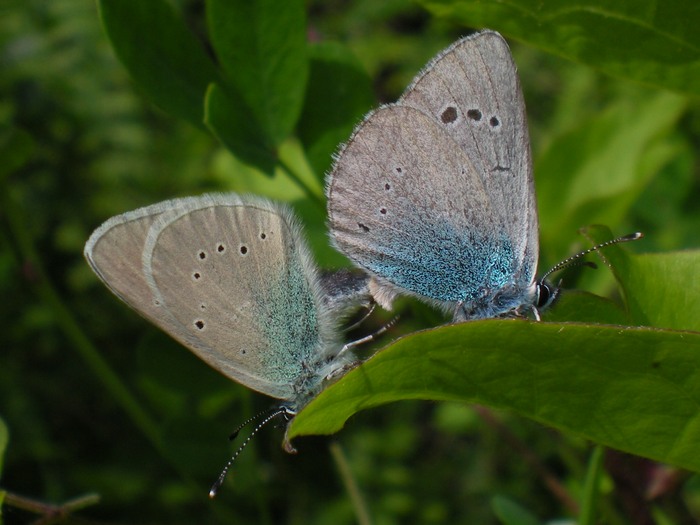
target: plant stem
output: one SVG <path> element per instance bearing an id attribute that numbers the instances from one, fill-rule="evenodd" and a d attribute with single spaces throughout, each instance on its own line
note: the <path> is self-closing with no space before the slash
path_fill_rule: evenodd
<path id="1" fill-rule="evenodd" d="M 340 476 L 353 504 L 359 525 L 371 525 L 371 520 L 366 502 L 361 493 L 355 479 L 352 474 L 351 470 L 346 457 L 341 447 L 337 441 L 332 441 L 329 447 L 331 454 L 339 470 Z"/>

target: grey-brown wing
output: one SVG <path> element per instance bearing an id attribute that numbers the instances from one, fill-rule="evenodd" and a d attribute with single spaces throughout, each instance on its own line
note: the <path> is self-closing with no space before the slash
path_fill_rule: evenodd
<path id="1" fill-rule="evenodd" d="M 286 211 L 263 200 L 237 202 L 229 196 L 203 196 L 192 208 L 161 215 L 151 228 L 143 254 L 144 273 L 160 308 L 166 310 L 178 327 L 180 339 L 204 360 L 230 377 L 253 389 L 275 397 L 292 400 L 297 396 L 300 378 L 306 374 L 323 352 L 333 347 L 334 333 L 320 308 L 322 294 L 315 270 L 298 227 Z"/>
<path id="2" fill-rule="evenodd" d="M 539 249 L 538 221 L 525 106 L 516 67 L 507 44 L 497 32 L 485 31 L 461 39 L 433 59 L 416 78 L 397 104 L 411 106 L 429 115 L 436 124 L 447 131 L 459 147 L 470 159 L 482 182 L 494 213 L 498 214 L 513 245 L 514 255 L 522 268 L 531 274 L 535 271 Z M 522 275 L 522 281 L 528 281 L 527 275 Z"/>
<path id="3" fill-rule="evenodd" d="M 92 269 L 111 291 L 131 307 L 153 323 L 160 325 L 163 321 L 163 312 L 151 304 L 152 293 L 142 271 L 142 254 L 148 233 L 156 218 L 161 214 L 177 208 L 183 204 L 184 199 L 175 199 L 145 207 L 110 218 L 92 233 L 85 246 L 84 255 Z"/>
<path id="4" fill-rule="evenodd" d="M 378 277 L 406 291 L 439 303 L 471 302 L 483 295 L 484 290 L 495 289 L 512 280 L 518 269 L 503 216 L 496 211 L 480 176 L 471 161 L 446 131 L 423 112 L 408 106 L 385 106 L 370 115 L 345 146 L 338 158 L 327 187 L 330 228 L 336 245 L 352 260 Z"/>

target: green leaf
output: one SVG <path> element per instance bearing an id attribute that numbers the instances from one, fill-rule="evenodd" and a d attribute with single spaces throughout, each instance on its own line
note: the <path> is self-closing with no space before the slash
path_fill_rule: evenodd
<path id="1" fill-rule="evenodd" d="M 237 156 L 229 154 L 230 150 L 222 150 L 216 155 L 212 168 L 217 184 L 223 189 L 240 193 L 252 193 L 275 200 L 288 202 L 307 197 L 307 192 L 289 172 L 278 162 L 272 172 L 262 172 L 259 167 L 249 163 L 244 163 Z M 279 158 L 286 158 L 293 155 L 286 150 L 293 149 L 300 150 L 299 143 L 292 139 L 283 143 L 278 150 Z"/>
<path id="2" fill-rule="evenodd" d="M 634 255 L 618 247 L 605 248 L 604 256 L 609 262 L 624 292 L 632 324 L 660 327 L 671 329 L 700 331 L 700 281 L 697 277 L 697 270 L 700 266 L 700 251 L 692 250 L 677 252 Z M 593 242 L 601 242 L 610 238 L 606 236 L 606 229 L 596 228 L 587 228 L 586 232 Z"/>
<path id="3" fill-rule="evenodd" d="M 610 447 L 700 472 L 700 410 L 700 334 L 644 328 L 491 319 L 457 324 L 412 334 L 393 343 L 321 393 L 291 422 L 288 438 L 304 434 L 328 434 L 339 430 L 348 418 L 358 411 L 394 401 L 410 399 L 464 401 L 512 411 L 542 423 Z"/>
<path id="4" fill-rule="evenodd" d="M 488 27 L 557 55 L 591 66 L 613 76 L 630 79 L 683 93 L 700 94 L 700 33 L 696 30 L 700 23 L 700 12 L 694 3 L 676 0 L 659 3 L 653 0 L 626 0 L 615 2 L 596 1 L 518 0 L 507 2 L 485 2 L 474 0 L 421 0 L 420 3 L 436 15 L 457 21 L 470 27 Z"/>
<path id="5" fill-rule="evenodd" d="M 151 100 L 166 112 L 188 121 L 198 127 L 202 127 L 204 97 L 208 84 L 218 80 L 218 72 L 199 41 L 186 26 L 179 14 L 164 0 L 98 0 L 99 13 L 105 30 L 117 55 L 138 85 Z"/>
<path id="6" fill-rule="evenodd" d="M 539 525 L 542 523 L 530 512 L 512 500 L 501 496 L 495 496 L 491 501 L 491 505 L 500 522 L 506 525 Z"/>
<path id="7" fill-rule="evenodd" d="M 551 306 L 543 312 L 543 318 L 547 321 L 563 322 L 565 321 L 591 323 L 616 324 L 626 325 L 631 323 L 628 315 L 622 306 L 609 299 L 585 291 L 562 288 L 559 292 L 559 296 Z"/>
<path id="8" fill-rule="evenodd" d="M 679 252 L 641 255 L 631 258 L 629 266 L 620 268 L 625 271 L 624 281 L 631 314 L 636 323 L 683 330 L 700 331 L 700 282 L 698 278 L 698 268 L 700 268 L 700 250 L 691 250 L 683 252 Z"/>
<path id="9" fill-rule="evenodd" d="M 306 149 L 308 159 L 318 176 L 322 177 L 330 168 L 333 153 L 337 150 L 340 144 L 348 139 L 354 128 L 375 103 L 371 80 L 354 55 L 344 46 L 327 42 L 310 46 L 311 68 L 308 88 L 299 126 L 299 136 Z"/>
<path id="10" fill-rule="evenodd" d="M 669 146 L 668 135 L 676 125 L 687 104 L 686 100 L 670 93 L 658 93 L 644 99 L 642 93 L 630 100 L 622 100 L 552 143 L 548 149 L 538 160 L 535 167 L 538 200 L 542 230 L 541 246 L 549 252 L 564 253 L 568 246 L 560 244 L 583 225 L 592 223 L 619 224 L 649 182 L 669 160 L 677 154 L 677 146 Z"/>
<path id="11" fill-rule="evenodd" d="M 277 157 L 277 153 L 274 148 L 258 125 L 250 110 L 242 99 L 233 95 L 230 91 L 228 93 L 217 84 L 211 84 L 207 91 L 204 103 L 205 108 L 204 123 L 229 151 L 242 161 L 256 167 L 266 175 L 272 176 Z"/>
<path id="12" fill-rule="evenodd" d="M 261 0 L 253 2 L 242 0 L 207 0 L 207 18 L 212 44 L 222 69 L 251 109 L 264 134 L 272 144 L 278 145 L 289 136 L 298 120 L 302 107 L 308 74 L 308 62 L 306 48 L 306 24 L 304 4 L 301 0 Z"/>

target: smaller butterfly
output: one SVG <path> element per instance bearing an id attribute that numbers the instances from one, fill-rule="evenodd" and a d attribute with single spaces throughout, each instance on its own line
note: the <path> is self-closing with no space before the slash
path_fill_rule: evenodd
<path id="1" fill-rule="evenodd" d="M 325 387 L 326 381 L 339 377 L 354 365 L 356 359 L 341 341 L 340 323 L 353 311 L 370 305 L 367 274 L 360 272 L 319 273 L 302 235 L 301 227 L 288 208 L 263 199 L 229 194 L 212 194 L 197 197 L 169 200 L 111 218 L 94 232 L 85 246 L 85 257 L 96 274 L 120 299 L 192 351 L 205 362 L 231 379 L 259 392 L 282 400 L 281 406 L 268 414 L 253 434 L 274 417 L 282 416 L 289 420 Z M 210 493 L 215 495 L 228 469 L 228 465 Z"/>

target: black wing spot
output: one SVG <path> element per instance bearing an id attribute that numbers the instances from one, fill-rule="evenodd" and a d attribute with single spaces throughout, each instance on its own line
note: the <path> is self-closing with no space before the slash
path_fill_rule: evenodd
<path id="1" fill-rule="evenodd" d="M 261 240 L 265 240 L 266 239 L 266 235 L 263 231 L 263 233 L 260 233 L 260 238 Z"/>
<path id="2" fill-rule="evenodd" d="M 457 109 L 453 106 L 448 106 L 442 113 L 440 117 L 442 122 L 445 124 L 450 124 L 456 121 L 458 116 Z"/>
<path id="3" fill-rule="evenodd" d="M 224 245 L 223 244 L 219 244 L 217 247 L 218 254 L 219 253 L 223 253 L 226 249 Z"/>
<path id="4" fill-rule="evenodd" d="M 402 168 L 400 167 L 396 167 L 395 170 L 398 174 L 402 174 Z"/>
<path id="5" fill-rule="evenodd" d="M 387 214 L 387 210 L 386 208 L 382 208 L 379 210 L 382 215 L 386 215 Z"/>
<path id="6" fill-rule="evenodd" d="M 482 117 L 482 113 L 480 110 L 476 109 L 471 109 L 467 111 L 467 117 L 475 121 L 480 121 Z"/>
<path id="7" fill-rule="evenodd" d="M 370 228 L 365 225 L 361 223 L 357 223 L 359 228 L 361 229 L 366 233 L 370 231 Z"/>
<path id="8" fill-rule="evenodd" d="M 200 320 L 196 320 L 194 324 L 197 329 L 202 330 L 204 329 L 205 325 L 204 321 Z"/>
<path id="9" fill-rule="evenodd" d="M 202 260 L 206 259 L 207 254 L 206 253 L 205 251 L 200 251 L 198 254 L 199 259 Z"/>
<path id="10" fill-rule="evenodd" d="M 194 280 L 198 280 L 202 277 L 200 272 L 194 272 L 193 274 L 193 278 Z"/>
<path id="11" fill-rule="evenodd" d="M 385 190 L 390 190 L 391 188 L 390 184 L 388 183 L 386 183 L 384 187 L 385 187 Z"/>
<path id="12" fill-rule="evenodd" d="M 497 127 L 500 125 L 500 121 L 499 120 L 496 116 L 492 116 L 489 122 L 492 127 Z"/>
<path id="13" fill-rule="evenodd" d="M 247 246 L 243 245 L 240 248 L 240 252 L 242 255 L 246 255 L 248 253 L 248 249 Z"/>

